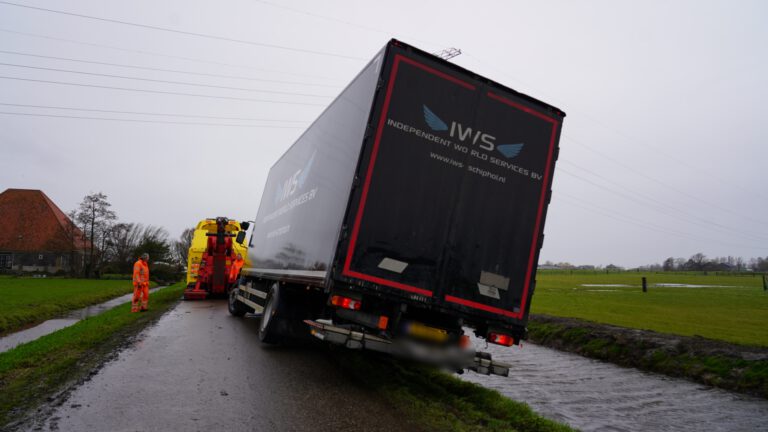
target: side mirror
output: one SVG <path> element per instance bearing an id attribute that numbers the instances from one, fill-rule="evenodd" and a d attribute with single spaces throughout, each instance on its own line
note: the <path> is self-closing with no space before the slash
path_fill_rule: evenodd
<path id="1" fill-rule="evenodd" d="M 245 239 L 247 233 L 244 231 L 239 231 L 236 237 L 236 242 L 242 245 L 244 243 Z"/>
<path id="2" fill-rule="evenodd" d="M 250 222 L 248 222 L 244 221 L 240 223 L 240 227 L 242 231 L 246 231 L 248 230 L 250 226 Z"/>

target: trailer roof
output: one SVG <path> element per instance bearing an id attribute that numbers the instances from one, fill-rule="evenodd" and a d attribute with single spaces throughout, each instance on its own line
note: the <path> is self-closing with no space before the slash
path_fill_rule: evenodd
<path id="1" fill-rule="evenodd" d="M 465 68 L 448 61 L 433 54 L 422 50 L 416 47 L 394 38 L 387 43 L 418 53 L 420 55 L 428 57 L 437 62 L 462 74 L 471 76 L 475 79 L 484 83 L 489 84 L 511 93 L 532 103 L 540 105 L 562 117 L 566 116 L 564 111 L 552 105 L 524 93 L 519 92 L 498 82 L 485 77 Z"/>

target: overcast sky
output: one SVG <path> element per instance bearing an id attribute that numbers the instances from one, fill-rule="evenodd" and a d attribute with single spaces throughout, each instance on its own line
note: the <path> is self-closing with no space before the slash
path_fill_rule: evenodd
<path id="1" fill-rule="evenodd" d="M 0 188 L 40 188 L 66 211 L 74 209 L 86 193 L 105 192 L 122 221 L 165 226 L 173 237 L 202 218 L 221 215 L 239 219 L 254 219 L 269 168 L 342 88 L 389 39 L 394 37 L 432 52 L 453 46 L 464 51 L 453 62 L 560 108 L 567 112 L 541 260 L 634 266 L 702 252 L 709 256 L 768 256 L 768 136 L 764 119 L 768 88 L 768 3 L 763 1 L 523 2 L 389 1 L 385 2 L 244 0 L 200 1 L 10 0 L 18 4 L 107 19 L 100 20 L 9 5 L 2 0 L 0 10 Z M 203 33 L 231 40 L 208 38 L 179 32 Z M 96 120 L 92 117 L 133 121 Z"/>

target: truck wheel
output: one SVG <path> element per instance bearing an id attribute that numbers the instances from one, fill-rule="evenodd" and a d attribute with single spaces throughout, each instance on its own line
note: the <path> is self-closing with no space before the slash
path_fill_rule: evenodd
<path id="1" fill-rule="evenodd" d="M 248 310 L 247 306 L 237 299 L 238 288 L 234 288 L 230 290 L 229 294 L 228 309 L 230 314 L 236 317 L 240 317 L 244 315 Z"/>
<path id="2" fill-rule="evenodd" d="M 275 344 L 279 343 L 281 338 L 278 333 L 278 329 L 280 324 L 280 317 L 277 315 L 280 308 L 280 292 L 278 284 L 273 284 L 267 296 L 259 328 L 258 336 L 261 341 L 268 344 Z"/>

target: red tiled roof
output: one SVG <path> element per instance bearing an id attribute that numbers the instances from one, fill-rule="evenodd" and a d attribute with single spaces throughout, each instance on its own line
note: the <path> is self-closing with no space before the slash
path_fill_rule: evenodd
<path id="1" fill-rule="evenodd" d="M 66 214 L 57 206 L 40 190 L 16 189 L 8 189 L 0 194 L 0 251 L 25 252 L 66 252 L 76 249 L 83 249 L 83 233 L 77 229 Z M 67 235 L 72 232 L 74 226 L 74 235 Z"/>

